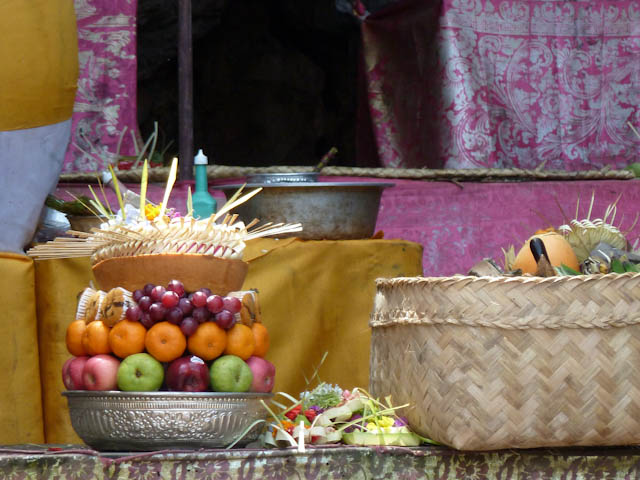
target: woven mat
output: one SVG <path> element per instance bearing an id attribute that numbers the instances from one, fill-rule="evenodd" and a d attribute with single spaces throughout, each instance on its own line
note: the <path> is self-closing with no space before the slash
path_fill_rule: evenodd
<path id="1" fill-rule="evenodd" d="M 537 169 L 533 170 L 513 169 L 415 169 L 341 167 L 329 166 L 321 170 L 321 174 L 327 176 L 350 176 L 407 179 L 431 181 L 482 182 L 501 182 L 567 180 L 624 180 L 636 178 L 631 171 L 623 170 L 615 170 L 565 171 Z M 209 179 L 215 179 L 239 177 L 260 173 L 287 173 L 310 172 L 314 168 L 309 166 L 239 167 L 220 165 L 207 166 L 207 171 Z M 91 173 L 61 174 L 59 181 L 63 183 L 96 183 L 96 173 Z M 125 183 L 139 183 L 141 176 L 141 169 L 118 171 L 118 178 Z M 169 167 L 151 168 L 149 174 L 149 182 L 165 182 L 169 172 Z"/>

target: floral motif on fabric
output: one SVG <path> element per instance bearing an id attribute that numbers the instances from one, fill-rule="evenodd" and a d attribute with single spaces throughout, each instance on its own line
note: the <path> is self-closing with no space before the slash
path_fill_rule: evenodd
<path id="1" fill-rule="evenodd" d="M 194 479 L 201 480 L 230 480 L 231 476 L 229 472 L 229 461 L 220 460 L 216 461 L 198 461 L 190 468 L 195 472 Z"/>
<path id="2" fill-rule="evenodd" d="M 242 450 L 210 452 L 194 452 L 190 454 L 158 453 L 117 459 L 69 453 L 61 455 L 0 455 L 0 478 L 13 480 L 42 479 L 76 480 L 103 479 L 115 480 L 164 479 L 197 480 L 202 478 L 224 480 L 228 479 L 255 480 L 261 479 L 294 480 L 382 479 L 413 480 L 426 478 L 430 480 L 461 479 L 473 480 L 496 479 L 502 480 L 563 478 L 568 479 L 587 478 L 591 479 L 638 478 L 638 456 L 632 446 L 615 451 L 595 448 L 583 450 L 539 449 L 526 451 L 508 450 L 489 452 L 460 452 L 442 447 L 404 448 L 346 448 L 314 449 L 304 454 L 294 451 L 255 451 L 249 454 Z"/>
<path id="3" fill-rule="evenodd" d="M 132 155 L 135 151 L 132 133 L 137 135 L 136 94 L 137 63 L 136 58 L 136 16 L 137 0 L 74 0 L 78 26 L 79 72 L 78 86 L 72 118 L 72 136 L 63 167 L 63 173 L 103 170 L 108 164 L 116 161 L 118 150 L 121 155 Z"/>
<path id="4" fill-rule="evenodd" d="M 640 126 L 640 69 L 640 5 L 637 1 L 477 0 L 441 0 L 437 2 L 421 2 L 401 0 L 396 7 L 369 17 L 363 25 L 363 32 L 369 105 L 381 163 L 387 167 L 476 168 L 534 168 L 545 162 L 546 169 L 585 170 L 607 166 L 622 167 L 634 160 L 638 153 L 640 140 L 628 125 Z"/>
<path id="5" fill-rule="evenodd" d="M 128 478 L 134 478 L 142 480 L 157 480 L 158 478 L 162 478 L 162 463 L 158 462 L 146 461 L 140 461 L 133 463 L 128 466 Z"/>

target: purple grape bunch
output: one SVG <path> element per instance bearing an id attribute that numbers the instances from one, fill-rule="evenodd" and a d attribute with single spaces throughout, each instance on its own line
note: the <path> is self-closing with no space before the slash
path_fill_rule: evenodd
<path id="1" fill-rule="evenodd" d="M 195 332 L 201 323 L 211 321 L 217 323 L 222 329 L 230 329 L 237 323 L 242 305 L 238 298 L 230 296 L 222 296 L 214 294 L 206 287 L 193 292 L 186 292 L 183 282 L 173 279 L 165 286 L 148 283 L 144 287 L 133 292 L 134 305 L 126 311 L 127 319 L 141 322 L 147 329 L 161 321 L 167 321 L 180 327 L 185 336 L 190 336 Z"/>

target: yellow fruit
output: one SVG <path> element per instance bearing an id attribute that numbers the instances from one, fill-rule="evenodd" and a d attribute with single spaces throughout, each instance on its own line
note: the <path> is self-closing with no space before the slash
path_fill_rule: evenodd
<path id="1" fill-rule="evenodd" d="M 559 266 L 563 264 L 577 271 L 580 270 L 579 263 L 577 257 L 568 241 L 562 235 L 555 233 L 544 233 L 546 234 L 535 235 L 528 239 L 518 253 L 512 267 L 513 270 L 521 269 L 523 273 L 536 274 L 537 266 L 529 245 L 532 238 L 540 238 L 544 244 L 550 261 L 553 266 Z"/>

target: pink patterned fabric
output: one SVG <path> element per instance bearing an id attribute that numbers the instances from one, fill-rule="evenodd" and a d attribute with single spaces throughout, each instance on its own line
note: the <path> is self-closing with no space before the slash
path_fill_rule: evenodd
<path id="1" fill-rule="evenodd" d="M 367 17 L 362 25 L 368 101 L 381 164 L 388 167 L 470 168 L 535 168 L 545 160 L 547 169 L 584 170 L 607 166 L 620 167 L 636 160 L 640 141 L 627 124 L 640 126 L 640 7 L 639 1 L 580 0 L 574 1 L 551 0 L 400 0 L 394 6 Z"/>
<path id="2" fill-rule="evenodd" d="M 117 159 L 118 144 L 124 131 L 120 147 L 120 155 L 131 155 L 136 153 L 131 132 L 138 135 L 136 112 L 136 16 L 137 0 L 75 0 L 75 4 L 78 26 L 79 56 L 79 75 L 78 86 L 72 119 L 72 136 L 63 167 L 65 173 L 79 171 L 83 172 L 101 170 Z"/>
<path id="3" fill-rule="evenodd" d="M 618 200 L 614 224 L 624 232 L 632 245 L 640 238 L 640 222 L 634 222 L 640 202 L 640 181 L 624 181 L 610 180 L 602 181 L 475 183 L 465 182 L 462 187 L 450 182 L 429 182 L 393 179 L 394 187 L 383 190 L 375 231 L 384 231 L 384 238 L 409 240 L 423 245 L 423 270 L 425 276 L 446 276 L 468 272 L 473 265 L 486 257 L 492 258 L 502 265 L 504 258 L 503 250 L 512 245 L 517 251 L 536 230 L 566 223 L 574 216 L 579 201 L 578 219 L 587 218 L 591 196 L 595 195 L 591 219 L 602 218 L 608 206 Z M 180 181 L 175 184 L 168 206 L 184 214 L 186 210 L 187 189 L 193 182 Z M 67 193 L 91 195 L 85 184 L 60 184 L 55 194 L 61 198 L 72 199 Z M 215 187 L 225 184 L 241 184 L 245 178 L 215 180 L 209 188 L 221 207 L 225 201 L 225 195 Z M 320 181 L 380 182 L 380 178 L 344 177 L 320 177 Z M 151 201 L 160 202 L 164 192 L 164 184 L 150 184 L 147 194 Z M 107 193 L 111 206 L 116 208 L 117 202 L 112 191 L 108 188 Z M 139 185 L 127 185 L 132 190 L 139 193 Z"/>

